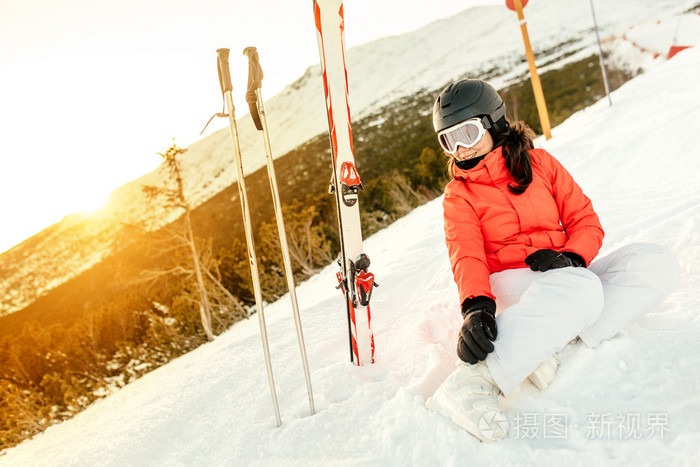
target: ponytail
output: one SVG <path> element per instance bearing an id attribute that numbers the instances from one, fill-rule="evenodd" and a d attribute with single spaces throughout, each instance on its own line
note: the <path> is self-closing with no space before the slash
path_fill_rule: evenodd
<path id="1" fill-rule="evenodd" d="M 502 151 L 506 167 L 510 173 L 516 185 L 509 184 L 508 189 L 513 193 L 517 195 L 524 193 L 532 181 L 533 176 L 532 169 L 532 164 L 529 150 L 534 148 L 534 144 L 533 140 L 535 136 L 534 131 L 522 121 L 512 123 L 506 122 L 506 130 L 499 134 L 497 141 L 496 140 L 493 147 L 503 146 Z"/>

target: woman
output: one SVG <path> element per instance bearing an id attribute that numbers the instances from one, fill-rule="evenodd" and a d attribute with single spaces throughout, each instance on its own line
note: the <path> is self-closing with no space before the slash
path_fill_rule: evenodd
<path id="1" fill-rule="evenodd" d="M 507 421 L 498 404 L 499 394 L 508 395 L 527 377 L 542 390 L 553 380 L 558 364 L 553 355 L 578 336 L 590 348 L 618 333 L 625 325 L 656 307 L 668 296 L 678 279 L 679 267 L 670 253 L 661 246 L 650 244 L 631 244 L 595 261 L 605 235 L 591 202 L 562 165 L 544 150 L 534 148 L 532 131 L 522 122 L 511 124 L 506 120 L 504 103 L 494 88 L 482 80 L 466 79 L 447 86 L 438 97 L 433 110 L 433 122 L 441 146 L 449 157 L 452 179 L 446 188 L 443 205 L 446 241 L 464 319 L 458 339 L 458 367 L 427 402 L 428 407 L 450 417 L 454 423 L 485 442 L 507 436 L 507 422 L 489 426 L 487 421 Z"/>

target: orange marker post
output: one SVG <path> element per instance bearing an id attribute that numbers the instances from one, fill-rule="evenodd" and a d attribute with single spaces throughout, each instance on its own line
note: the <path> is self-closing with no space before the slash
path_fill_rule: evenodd
<path id="1" fill-rule="evenodd" d="M 525 18 L 524 20 L 523 7 L 524 7 L 523 0 L 506 0 L 506 4 L 510 10 L 514 8 L 518 16 L 519 21 L 529 67 L 534 95 L 537 108 L 543 132 L 547 141 L 551 137 L 551 127 L 542 87 L 537 70 L 534 57 L 530 43 Z M 525 4 L 528 2 L 525 0 Z"/>

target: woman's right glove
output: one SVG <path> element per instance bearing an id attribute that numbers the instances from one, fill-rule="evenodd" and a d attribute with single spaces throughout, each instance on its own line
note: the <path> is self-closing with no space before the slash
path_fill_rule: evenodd
<path id="1" fill-rule="evenodd" d="M 494 300 L 488 297 L 482 296 L 478 296 L 464 301 L 462 305 L 462 312 L 464 320 L 460 333 L 457 351 L 459 358 L 467 363 L 474 364 L 486 358 L 488 353 L 492 352 L 494 349 L 493 341 L 497 338 L 497 329 L 495 317 L 496 308 L 496 304 Z"/>

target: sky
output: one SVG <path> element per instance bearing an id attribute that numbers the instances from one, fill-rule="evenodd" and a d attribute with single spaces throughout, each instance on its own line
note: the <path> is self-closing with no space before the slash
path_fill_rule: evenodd
<path id="1" fill-rule="evenodd" d="M 91 212 L 101 207 L 112 190 L 154 169 L 161 161 L 156 153 L 165 151 L 173 141 L 182 148 L 227 125 L 226 119 L 216 119 L 201 137 L 200 132 L 211 115 L 223 109 L 216 69 L 216 50 L 223 47 L 231 49 L 230 60 L 237 116 L 248 112 L 244 97 L 247 80 L 247 60 L 241 53 L 246 46 L 256 46 L 265 75 L 262 91 L 264 100 L 271 97 L 319 62 L 311 0 L 269 0 L 258 2 L 239 0 L 77 0 L 0 0 L 0 201 L 1 205 L 0 252 L 75 212 Z M 500 0 L 437 0 L 407 5 L 397 0 L 349 0 L 345 2 L 347 48 L 386 36 L 406 32 L 478 4 L 501 4 Z"/>

